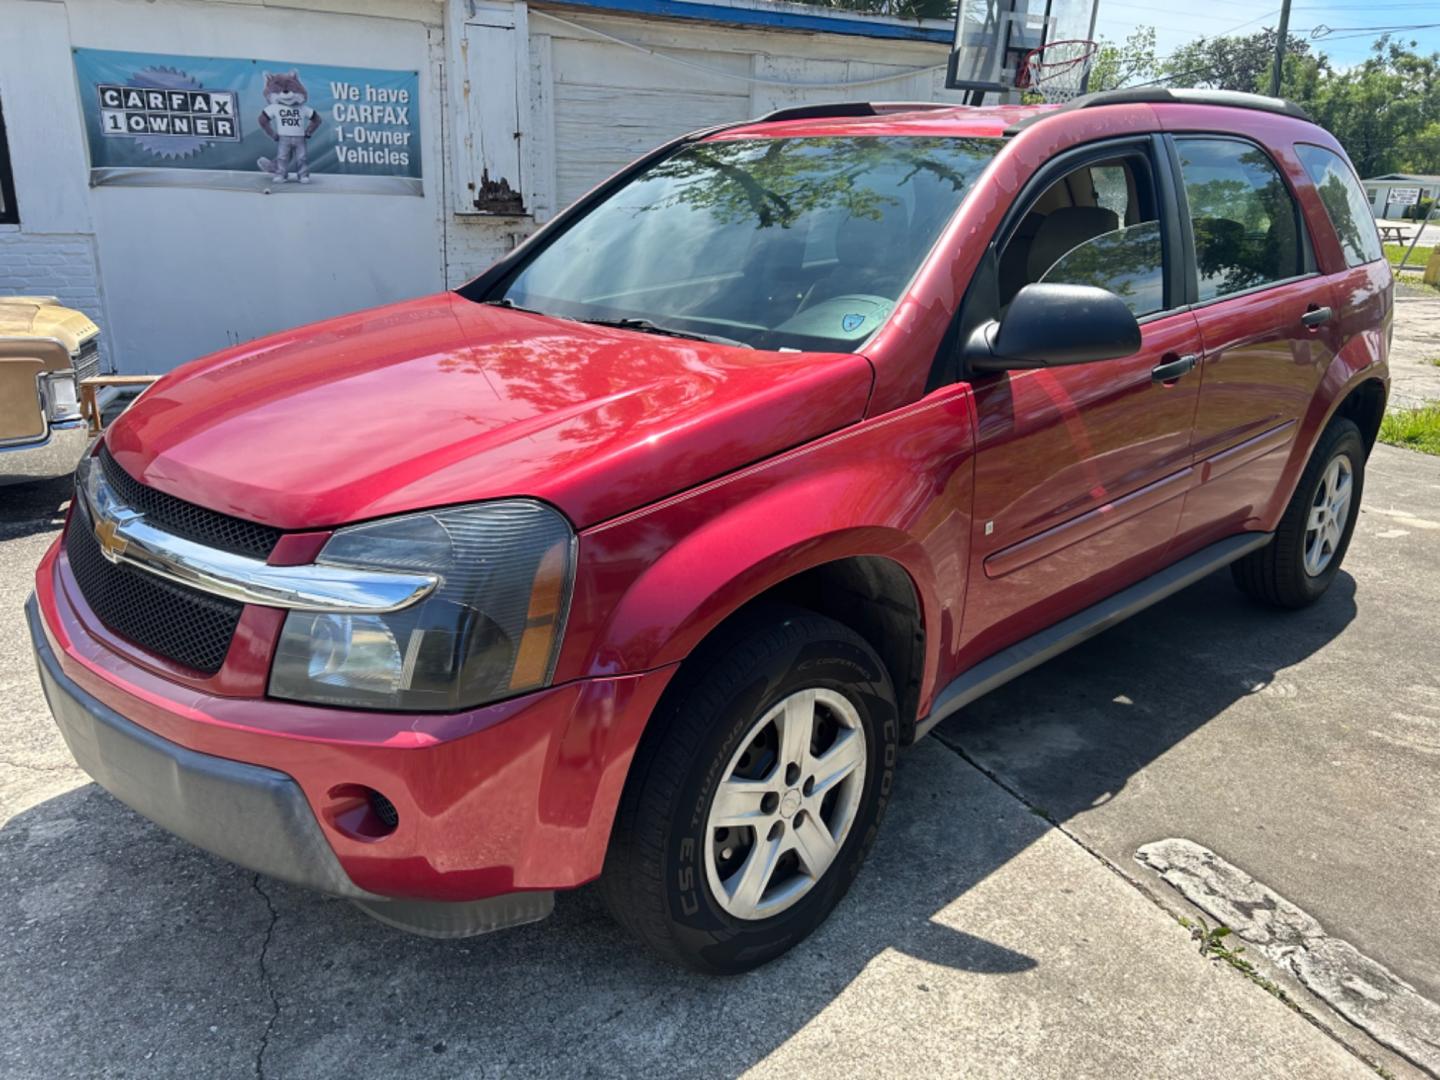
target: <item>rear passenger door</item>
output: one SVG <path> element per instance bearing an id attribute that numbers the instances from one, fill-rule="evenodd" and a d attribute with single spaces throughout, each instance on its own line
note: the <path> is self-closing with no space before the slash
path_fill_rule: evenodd
<path id="1" fill-rule="evenodd" d="M 1189 549 L 1247 528 L 1257 528 L 1272 500 L 1304 414 L 1335 351 L 1338 325 L 1330 283 L 1317 272 L 1297 199 L 1285 173 L 1259 144 L 1230 135 L 1185 135 L 1170 139 L 1181 197 L 1182 237 L 1192 271 L 1190 285 L 1202 343 L 1199 397 L 1193 440 L 1197 484 L 1187 498 L 1177 545 Z"/>

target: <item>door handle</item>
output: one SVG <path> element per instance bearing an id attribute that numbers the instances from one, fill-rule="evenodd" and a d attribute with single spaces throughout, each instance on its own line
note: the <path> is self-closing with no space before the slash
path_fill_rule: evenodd
<path id="1" fill-rule="evenodd" d="M 1301 317 L 1301 322 L 1308 328 L 1318 327 L 1332 318 L 1332 309 L 1328 307 L 1313 307 L 1305 312 Z"/>
<path id="2" fill-rule="evenodd" d="M 1152 369 L 1151 373 L 1152 383 L 1171 383 L 1193 370 L 1198 361 L 1198 356 L 1194 354 L 1189 354 L 1163 362 Z"/>

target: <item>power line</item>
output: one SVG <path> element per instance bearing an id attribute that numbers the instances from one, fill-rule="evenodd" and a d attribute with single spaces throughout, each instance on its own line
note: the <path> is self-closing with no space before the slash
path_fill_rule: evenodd
<path id="1" fill-rule="evenodd" d="M 1434 4 L 1426 0 L 1426 2 L 1385 3 L 1344 5 L 1297 5 L 1291 10 L 1298 11 L 1318 11 L 1325 12 L 1357 10 L 1362 11 L 1391 10 L 1434 10 Z"/>
<path id="2" fill-rule="evenodd" d="M 1123 0 L 1104 0 L 1104 5 L 1107 10 L 1114 8 L 1124 8 L 1144 10 L 1154 13 L 1155 9 L 1155 4 L 1123 2 Z M 1253 9 L 1254 5 L 1246 0 L 1207 0 L 1206 7 L 1221 6 L 1232 6 L 1244 9 Z M 1190 17 L 1199 13 L 1187 12 L 1185 16 Z"/>
<path id="3" fill-rule="evenodd" d="M 1266 19 L 1273 18 L 1281 14 L 1278 8 L 1221 31 L 1208 35 L 1202 35 L 1211 38 L 1216 38 L 1228 36 L 1236 31 L 1244 28 Z M 1112 20 L 1126 25 L 1150 27 L 1154 27 L 1154 21 L 1144 22 L 1125 20 Z M 1208 17 L 1203 15 L 1195 14 L 1186 17 Z"/>
<path id="4" fill-rule="evenodd" d="M 1340 34 L 1351 36 L 1375 33 L 1387 33 L 1440 28 L 1440 22 L 1433 23 L 1381 26 L 1347 27 L 1331 27 L 1321 24 L 1310 31 L 1311 37 L 1316 40 L 1329 40 L 1332 34 Z"/>

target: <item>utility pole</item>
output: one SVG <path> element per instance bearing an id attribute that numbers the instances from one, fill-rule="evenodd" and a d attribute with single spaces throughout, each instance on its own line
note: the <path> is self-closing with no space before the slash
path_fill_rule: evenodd
<path id="1" fill-rule="evenodd" d="M 1282 0 L 1282 4 L 1271 83 L 1271 96 L 1276 97 L 1280 96 L 1284 60 L 1287 49 L 1288 37 L 1288 27 L 1291 5 L 1291 0 Z"/>

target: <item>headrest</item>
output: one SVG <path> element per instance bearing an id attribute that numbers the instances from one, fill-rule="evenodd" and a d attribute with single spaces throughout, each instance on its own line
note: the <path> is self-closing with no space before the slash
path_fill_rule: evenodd
<path id="1" fill-rule="evenodd" d="M 1119 220 L 1116 213 L 1101 206 L 1060 207 L 1043 218 L 1031 242 L 1027 265 L 1028 281 L 1038 281 L 1063 255 L 1084 242 L 1119 228 Z"/>

